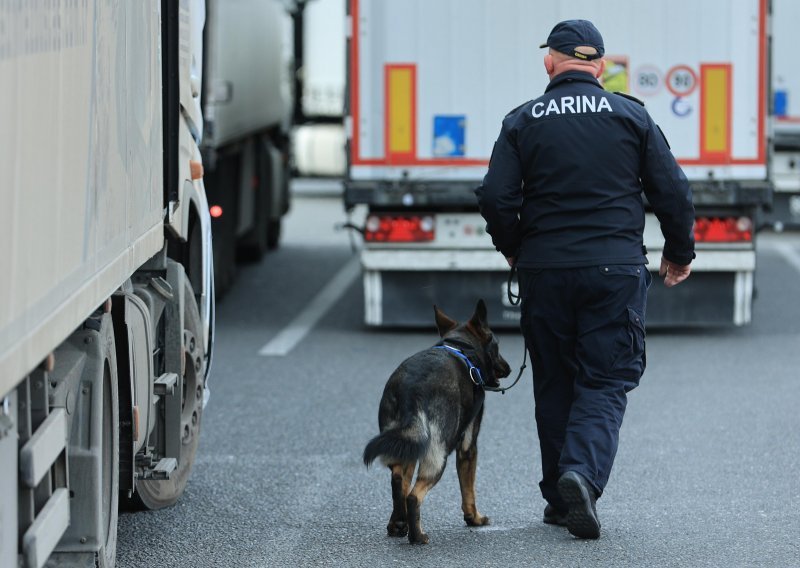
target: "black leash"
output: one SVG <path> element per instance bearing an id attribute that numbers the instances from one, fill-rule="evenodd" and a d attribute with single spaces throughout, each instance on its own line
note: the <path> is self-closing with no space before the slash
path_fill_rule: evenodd
<path id="1" fill-rule="evenodd" d="M 512 306 L 518 306 L 521 301 L 521 293 L 519 293 L 519 283 L 517 267 L 515 258 L 514 262 L 511 266 L 507 282 L 507 295 L 509 302 Z M 527 365 L 527 349 L 523 340 L 523 351 L 524 353 L 523 362 L 520 368 L 517 376 L 513 383 L 507 387 L 494 387 L 484 386 L 484 389 L 493 392 L 499 392 L 503 395 L 508 390 L 515 386 L 519 381 Z M 518 282 L 518 293 L 514 294 L 512 291 L 512 282 L 516 274 Z"/>
<path id="2" fill-rule="evenodd" d="M 524 372 L 527 366 L 527 348 L 523 344 L 523 350 L 524 354 L 523 361 L 516 378 L 512 384 L 507 387 L 493 386 L 486 385 L 482 378 L 479 370 L 469 359 L 466 355 L 459 350 L 444 344 L 434 347 L 440 349 L 447 349 L 453 354 L 464 360 L 469 369 L 470 377 L 475 386 L 481 388 L 486 391 L 497 392 L 504 394 L 518 383 Z M 509 302 L 513 306 L 519 305 L 521 301 L 521 294 L 514 294 L 512 291 L 512 282 L 514 277 L 517 273 L 516 260 L 511 267 L 507 283 L 507 294 Z M 473 374 L 473 369 L 477 370 L 478 381 Z"/>

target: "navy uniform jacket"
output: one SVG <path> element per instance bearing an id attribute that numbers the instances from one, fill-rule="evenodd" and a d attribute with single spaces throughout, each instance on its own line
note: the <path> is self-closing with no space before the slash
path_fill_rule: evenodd
<path id="1" fill-rule="evenodd" d="M 664 137 L 641 103 L 633 99 L 605 91 L 593 76 L 585 72 L 571 71 L 559 75 L 550 82 L 544 95 L 517 108 L 505 117 L 483 184 L 476 192 L 480 209 L 496 248 L 507 257 L 516 257 L 519 268 L 562 268 L 614 264 L 646 264 L 643 240 L 644 218 L 642 189 L 659 220 L 665 239 L 664 258 L 680 265 L 688 265 L 694 257 L 693 221 L 694 217 L 691 190 L 685 176 L 675 160 Z"/>

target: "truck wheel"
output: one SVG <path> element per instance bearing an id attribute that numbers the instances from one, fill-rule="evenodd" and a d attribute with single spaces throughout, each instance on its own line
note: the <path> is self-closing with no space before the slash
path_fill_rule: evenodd
<path id="1" fill-rule="evenodd" d="M 259 136 L 254 143 L 255 147 L 255 180 L 253 210 L 253 227 L 237 242 L 237 258 L 246 262 L 257 262 L 261 260 L 269 248 L 270 219 L 271 202 L 273 198 L 271 157 L 269 152 L 270 144 Z"/>
<path id="2" fill-rule="evenodd" d="M 210 205 L 219 205 L 223 212 L 221 217 L 212 218 L 212 243 L 214 258 L 214 267 L 217 299 L 221 299 L 233 285 L 236 273 L 236 251 L 238 216 L 238 203 L 240 171 L 240 158 L 235 155 L 220 156 L 217 168 L 206 175 L 206 189 Z"/>
<path id="3" fill-rule="evenodd" d="M 272 212 L 267 229 L 267 246 L 269 250 L 274 250 L 278 248 L 281 236 L 282 222 L 282 218 L 289 211 L 290 195 L 290 181 L 291 173 L 289 167 L 284 164 L 280 166 L 281 177 L 281 181 L 276 191 L 280 191 L 281 198 L 277 211 Z"/>
<path id="4" fill-rule="evenodd" d="M 270 220 L 267 231 L 267 245 L 270 250 L 274 250 L 277 249 L 279 244 L 282 226 L 281 219 L 275 220 Z"/>
<path id="5" fill-rule="evenodd" d="M 198 445 L 203 404 L 205 355 L 202 337 L 203 329 L 193 289 L 186 277 L 184 292 L 184 312 L 183 349 L 184 353 L 181 425 L 182 431 L 182 441 L 178 466 L 171 474 L 169 480 L 145 480 L 137 482 L 135 497 L 144 508 L 154 510 L 173 505 L 186 488 Z"/>
<path id="6" fill-rule="evenodd" d="M 67 449 L 69 477 L 71 522 L 47 565 L 66 566 L 83 566 L 87 561 L 99 568 L 112 568 L 115 564 L 118 532 L 119 492 L 119 407 L 118 382 L 115 341 L 111 316 L 107 313 L 89 319 L 57 352 L 56 358 L 65 362 L 65 366 L 50 378 L 57 382 L 67 381 L 77 407 L 86 409 L 85 414 L 76 414 L 72 421 L 70 439 Z M 84 361 L 82 368 L 73 361 Z"/>
<path id="7" fill-rule="evenodd" d="M 237 260 L 253 263 L 258 262 L 262 259 L 268 248 L 268 206 L 264 203 L 270 197 L 266 194 L 268 190 L 264 185 L 263 178 L 259 178 L 258 188 L 256 190 L 254 209 L 254 226 L 237 244 Z"/>
<path id="8" fill-rule="evenodd" d="M 117 379 L 107 361 L 104 366 L 103 389 L 102 479 L 101 483 L 102 499 L 102 506 L 101 529 L 104 535 L 103 544 L 97 554 L 96 563 L 99 568 L 110 568 L 115 565 L 116 555 L 118 519 L 119 493 L 119 420 Z"/>
<path id="9" fill-rule="evenodd" d="M 215 251 L 214 258 L 215 295 L 217 300 L 221 299 L 225 296 L 232 286 L 236 275 L 236 265 L 234 261 L 234 256 L 232 252 L 235 247 L 231 244 L 229 248 L 222 243 L 218 246 L 229 252 L 228 253 Z"/>

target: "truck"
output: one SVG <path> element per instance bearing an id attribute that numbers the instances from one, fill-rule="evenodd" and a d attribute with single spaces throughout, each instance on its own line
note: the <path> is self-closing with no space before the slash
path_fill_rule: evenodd
<path id="1" fill-rule="evenodd" d="M 344 207 L 367 206 L 360 257 L 363 272 L 364 318 L 366 326 L 416 326 L 429 324 L 431 303 L 453 312 L 483 296 L 493 325 L 516 327 L 520 315 L 507 293 L 509 271 L 505 260 L 493 247 L 477 208 L 473 191 L 481 182 L 503 118 L 508 111 L 542 94 L 548 82 L 538 45 L 545 41 L 555 23 L 570 18 L 592 19 L 606 39 L 605 88 L 639 97 L 663 131 L 692 186 L 696 211 L 697 254 L 691 279 L 672 290 L 656 284 L 649 289 L 648 326 L 744 325 L 752 320 L 757 217 L 772 196 L 769 135 L 769 3 L 765 0 L 647 3 L 632 10 L 626 1 L 525 2 L 514 0 L 455 2 L 444 0 L 349 0 L 347 26 L 348 79 L 345 121 L 348 144 Z M 649 207 L 644 237 L 651 271 L 658 271 L 664 239 Z"/>
<path id="2" fill-rule="evenodd" d="M 278 0 L 207 0 L 207 21 L 203 34 L 203 84 L 201 102 L 204 119 L 200 146 L 205 170 L 204 181 L 212 218 L 216 295 L 221 298 L 235 280 L 237 260 L 258 261 L 268 250 L 278 247 L 283 217 L 289 209 L 290 145 L 293 105 L 293 40 L 291 18 L 285 4 Z"/>
<path id="3" fill-rule="evenodd" d="M 304 0 L 296 14 L 295 36 L 297 44 L 295 58 L 298 69 L 296 88 L 295 125 L 292 138 L 293 162 L 296 173 L 305 177 L 323 177 L 341 179 L 346 170 L 345 139 L 342 117 L 344 106 L 345 78 L 345 3 L 341 0 Z"/>
<path id="4" fill-rule="evenodd" d="M 773 161 L 774 197 L 772 207 L 765 212 L 764 224 L 778 230 L 789 229 L 800 230 L 800 76 L 797 72 L 791 56 L 793 45 L 794 24 L 800 17 L 800 4 L 791 0 L 773 0 L 773 41 L 772 75 L 773 125 Z"/>
<path id="5" fill-rule="evenodd" d="M 4 205 L 0 214 L 0 470 L 0 566 L 39 567 L 49 565 L 112 567 L 116 562 L 118 508 L 157 509 L 173 504 L 185 490 L 197 450 L 213 350 L 214 294 L 210 214 L 204 188 L 200 146 L 203 0 L 143 0 L 132 2 L 77 0 L 68 2 L 0 2 L 0 196 Z"/>

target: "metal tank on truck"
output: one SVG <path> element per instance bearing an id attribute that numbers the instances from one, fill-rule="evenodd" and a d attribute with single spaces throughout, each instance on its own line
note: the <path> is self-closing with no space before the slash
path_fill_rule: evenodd
<path id="1" fill-rule="evenodd" d="M 280 0 L 207 0 L 207 20 L 204 37 L 203 82 L 202 99 L 204 126 L 201 148 L 205 169 L 205 185 L 211 210 L 216 282 L 218 296 L 226 292 L 234 281 L 237 259 L 259 260 L 267 250 L 279 246 L 282 218 L 289 208 L 289 136 L 292 118 L 292 62 L 293 52 L 290 16 Z"/>
<path id="2" fill-rule="evenodd" d="M 472 190 L 481 183 L 503 118 L 511 109 L 542 94 L 549 81 L 542 64 L 544 51 L 537 49 L 557 21 L 574 18 L 591 19 L 603 33 L 607 49 L 604 88 L 638 97 L 662 128 L 693 187 L 696 214 L 697 259 L 692 263 L 692 277 L 678 289 L 668 291 L 658 283 L 649 290 L 648 325 L 744 325 L 752 320 L 757 215 L 771 199 L 768 134 L 769 8 L 767 0 L 718 0 L 645 3 L 631 11 L 629 1 L 524 2 L 516 0 L 459 3 L 442 0 L 348 0 L 348 86 L 345 122 L 348 139 L 348 167 L 344 198 L 347 209 L 365 203 L 369 211 L 363 231 L 365 240 L 361 255 L 366 325 L 407 326 L 427 325 L 431 304 L 452 310 L 483 296 L 496 325 L 517 326 L 520 311 L 506 299 L 507 265 L 487 234 Z M 645 237 L 651 271 L 657 271 L 664 241 L 652 212 L 647 214 Z"/>
<path id="3" fill-rule="evenodd" d="M 198 444 L 212 350 L 214 299 L 210 221 L 198 141 L 202 126 L 199 102 L 204 2 L 82 0 L 74 3 L 8 2 L 0 4 L 0 192 L 0 225 L 0 405 L 0 566 L 114 566 L 116 557 L 118 502 L 134 508 L 156 509 L 174 504 L 186 487 Z"/>

